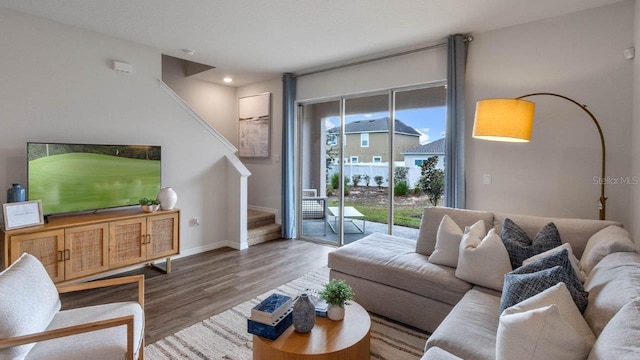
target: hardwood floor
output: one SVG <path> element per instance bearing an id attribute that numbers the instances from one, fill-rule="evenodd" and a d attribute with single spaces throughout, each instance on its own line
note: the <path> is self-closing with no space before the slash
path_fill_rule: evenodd
<path id="1" fill-rule="evenodd" d="M 288 240 L 280 239 L 253 246 L 245 250 L 239 251 L 228 248 L 219 249 L 179 259 L 172 261 L 172 273 L 166 274 L 149 266 L 126 274 L 145 274 L 146 344 L 150 344 L 195 323 L 201 321 L 302 275 L 321 266 L 327 266 L 327 255 L 333 248 L 329 246 L 297 240 Z M 116 289 L 102 289 L 73 294 L 62 295 L 63 310 L 106 302 L 135 299 L 135 291 L 129 285 Z"/>

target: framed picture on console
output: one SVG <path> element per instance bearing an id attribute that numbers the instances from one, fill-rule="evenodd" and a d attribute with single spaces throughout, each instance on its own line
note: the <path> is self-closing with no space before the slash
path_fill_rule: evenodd
<path id="1" fill-rule="evenodd" d="M 34 201 L 31 201 L 8 203 L 3 204 L 3 208 L 4 224 L 5 230 L 10 230 L 27 227 L 40 225 L 44 224 L 44 218 L 42 208 L 42 203 L 39 199 Z"/>
<path id="2" fill-rule="evenodd" d="M 270 158 L 271 126 L 271 93 L 264 93 L 255 95 L 239 98 L 239 137 L 238 156 L 242 158 Z"/>

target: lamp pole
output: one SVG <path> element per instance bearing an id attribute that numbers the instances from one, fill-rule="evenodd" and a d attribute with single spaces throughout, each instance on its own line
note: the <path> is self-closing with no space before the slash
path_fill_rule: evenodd
<path id="1" fill-rule="evenodd" d="M 600 220 L 605 220 L 606 216 L 606 209 L 605 184 L 606 183 L 605 172 L 606 161 L 605 154 L 605 143 L 601 126 L 593 114 L 588 110 L 586 105 L 581 104 L 574 100 L 565 96 L 553 93 L 543 92 L 538 93 L 532 93 L 515 98 L 518 99 L 522 99 L 534 96 L 540 96 L 545 95 L 552 96 L 564 99 L 576 105 L 588 114 L 597 128 L 600 139 L 602 151 L 601 172 L 600 183 L 601 187 L 599 203 L 599 216 Z"/>

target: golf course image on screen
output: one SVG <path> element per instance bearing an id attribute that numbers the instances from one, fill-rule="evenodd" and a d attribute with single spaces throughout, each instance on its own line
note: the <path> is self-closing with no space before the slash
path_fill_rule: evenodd
<path id="1" fill-rule="evenodd" d="M 41 200 L 44 215 L 108 208 L 138 204 L 139 198 L 155 198 L 161 186 L 160 146 L 56 144 L 28 143 L 28 200 Z"/>

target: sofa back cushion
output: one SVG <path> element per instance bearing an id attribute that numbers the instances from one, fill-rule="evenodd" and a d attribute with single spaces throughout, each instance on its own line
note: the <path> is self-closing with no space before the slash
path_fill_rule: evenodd
<path id="1" fill-rule="evenodd" d="M 608 255 L 598 263 L 587 277 L 584 287 L 589 293 L 589 301 L 584 314 L 586 320 L 596 336 L 599 336 L 603 329 L 615 314 L 627 303 L 633 299 L 640 297 L 640 254 L 628 252 L 620 252 Z"/>
<path id="2" fill-rule="evenodd" d="M 628 232 L 623 228 L 616 226 L 609 226 L 594 234 L 587 242 L 585 249 L 581 258 L 581 266 L 587 275 L 603 258 L 612 253 L 619 252 L 637 252 L 635 244 L 630 240 Z"/>
<path id="3" fill-rule="evenodd" d="M 616 314 L 606 326 L 597 340 L 589 355 L 588 360 L 628 359 L 637 359 L 640 352 L 640 343 L 638 340 L 640 337 L 640 298 L 636 298 L 623 306 Z"/>
<path id="4" fill-rule="evenodd" d="M 416 252 L 428 256 L 432 254 L 435 248 L 437 233 L 440 224 L 444 215 L 447 215 L 462 229 L 475 223 L 480 220 L 484 221 L 486 229 L 490 229 L 493 225 L 493 212 L 450 208 L 446 207 L 426 207 L 424 210 L 420 228 L 419 236 L 416 245 Z"/>
<path id="5" fill-rule="evenodd" d="M 41 262 L 33 256 L 25 253 L 8 268 L 0 274 L 0 325 L 0 338 L 16 337 L 44 331 L 60 309 L 61 305 L 57 290 Z M 0 350 L 0 359 L 6 359 L 23 358 L 35 344 L 29 344 Z"/>
<path id="6" fill-rule="evenodd" d="M 598 220 L 580 219 L 558 218 L 523 215 L 518 215 L 506 213 L 495 213 L 493 225 L 497 232 L 501 233 L 505 218 L 509 218 L 524 230 L 531 239 L 535 238 L 538 231 L 550 222 L 554 223 L 558 230 L 563 243 L 570 243 L 576 257 L 581 258 L 583 252 L 590 237 L 600 230 L 608 226 L 613 225 L 622 226 L 620 222 Z"/>

